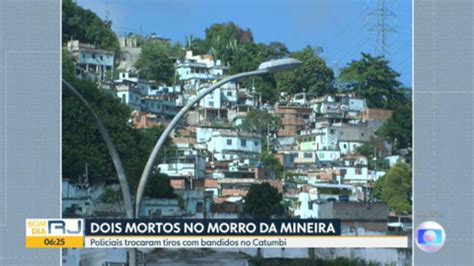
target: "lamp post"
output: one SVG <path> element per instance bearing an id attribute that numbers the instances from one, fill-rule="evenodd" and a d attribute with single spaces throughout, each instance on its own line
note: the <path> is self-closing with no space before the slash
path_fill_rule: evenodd
<path id="1" fill-rule="evenodd" d="M 94 110 L 81 94 L 68 82 L 64 80 L 62 80 L 63 87 L 67 89 L 71 92 L 80 100 L 91 114 L 95 121 L 97 125 L 99 131 L 105 143 L 111 157 L 117 174 L 123 197 L 125 205 L 126 213 L 126 218 L 134 218 L 133 207 L 132 203 L 131 198 L 130 190 L 125 172 L 119 155 L 115 147 L 109 134 L 102 121 L 98 116 Z M 128 249 L 129 255 L 129 265 L 132 266 L 136 265 L 136 249 Z"/>
<path id="2" fill-rule="evenodd" d="M 223 85 L 229 82 L 248 77 L 271 73 L 293 70 L 301 65 L 301 61 L 291 58 L 283 59 L 268 61 L 261 64 L 257 70 L 248 72 L 240 73 L 226 78 L 209 87 L 191 99 L 178 113 L 172 120 L 161 135 L 154 147 L 149 157 L 143 172 L 141 176 L 137 190 L 135 206 L 135 217 L 138 218 L 139 216 L 140 207 L 146 185 L 154 163 L 156 159 L 160 149 L 171 132 L 177 125 L 180 119 L 198 102 L 207 95 Z"/>

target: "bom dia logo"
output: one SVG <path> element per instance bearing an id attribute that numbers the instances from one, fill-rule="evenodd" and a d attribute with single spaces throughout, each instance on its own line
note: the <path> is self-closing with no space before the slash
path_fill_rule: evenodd
<path id="1" fill-rule="evenodd" d="M 75 247 L 79 248 L 83 246 L 84 230 L 84 220 L 80 219 L 26 219 L 26 239 L 25 243 L 27 248 L 70 248 Z"/>
<path id="2" fill-rule="evenodd" d="M 27 235 L 34 236 L 42 235 L 55 236 L 81 235 L 83 234 L 83 219 L 27 219 L 26 227 L 27 231 Z"/>
<path id="3" fill-rule="evenodd" d="M 415 240 L 418 247 L 422 250 L 426 252 L 436 252 L 442 248 L 444 244 L 446 239 L 446 235 L 444 230 L 442 226 L 436 222 L 430 221 L 421 223 L 416 230 Z"/>

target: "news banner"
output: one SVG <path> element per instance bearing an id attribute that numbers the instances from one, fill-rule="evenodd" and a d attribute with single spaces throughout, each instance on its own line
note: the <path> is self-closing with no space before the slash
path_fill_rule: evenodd
<path id="1" fill-rule="evenodd" d="M 316 219 L 238 220 L 219 219 L 213 220 L 183 219 L 178 220 L 146 219 L 26 219 L 26 239 L 25 243 L 27 248 L 193 248 L 272 247 L 300 248 L 309 247 L 382 247 L 403 247 L 407 245 L 407 239 L 403 237 L 365 237 L 341 236 L 341 221 L 337 219 Z"/>

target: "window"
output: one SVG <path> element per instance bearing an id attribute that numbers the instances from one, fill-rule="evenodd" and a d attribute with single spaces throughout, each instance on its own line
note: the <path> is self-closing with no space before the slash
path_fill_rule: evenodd
<path id="1" fill-rule="evenodd" d="M 227 94 L 227 96 L 232 96 L 232 92 L 230 91 L 228 91 Z"/>
<path id="2" fill-rule="evenodd" d="M 362 169 L 358 167 L 356 167 L 355 170 L 356 175 L 361 175 L 362 173 Z"/>
<path id="3" fill-rule="evenodd" d="M 96 58 L 95 54 L 92 54 L 92 58 L 95 59 Z"/>
<path id="4" fill-rule="evenodd" d="M 232 145 L 232 139 L 227 139 L 227 145 Z"/>
<path id="5" fill-rule="evenodd" d="M 259 142 L 258 141 L 254 141 L 254 145 L 257 146 L 259 146 Z"/>
<path id="6" fill-rule="evenodd" d="M 343 144 L 343 148 L 346 149 L 347 148 L 347 144 Z"/>
<path id="7" fill-rule="evenodd" d="M 214 106 L 214 102 L 213 101 L 209 101 L 209 106 L 213 107 Z"/>
<path id="8" fill-rule="evenodd" d="M 309 159 L 313 157 L 312 154 L 312 153 L 305 152 L 304 154 L 304 158 L 307 159 Z"/>
<path id="9" fill-rule="evenodd" d="M 101 60 L 103 60 L 103 56 L 101 54 L 100 59 Z"/>
<path id="10" fill-rule="evenodd" d="M 246 147 L 246 140 L 241 140 L 241 145 L 242 147 Z"/>

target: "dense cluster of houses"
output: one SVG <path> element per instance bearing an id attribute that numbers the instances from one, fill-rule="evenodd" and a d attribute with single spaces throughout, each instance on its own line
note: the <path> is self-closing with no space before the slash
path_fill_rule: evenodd
<path id="1" fill-rule="evenodd" d="M 329 218 L 334 213 L 348 213 L 343 210 L 352 203 L 353 208 L 360 208 L 360 203 L 371 202 L 370 192 L 374 184 L 386 172 L 368 165 L 376 159 L 386 159 L 388 167 L 403 159 L 403 154 L 392 149 L 393 145 L 375 136 L 375 132 L 393 113 L 388 110 L 367 108 L 366 99 L 354 97 L 351 93 L 319 96 L 308 93 L 300 93 L 293 95 L 279 95 L 280 100 L 275 104 L 263 102 L 257 89 L 244 87 L 240 83 L 230 82 L 203 98 L 187 116 L 171 136 L 173 148 L 159 163 L 156 170 L 167 175 L 178 197 L 174 199 L 145 198 L 140 215 L 147 217 L 242 218 L 243 199 L 252 184 L 269 183 L 282 193 L 288 216 L 303 218 Z M 228 74 L 229 66 L 210 55 L 195 55 L 190 51 L 175 63 L 177 85 L 165 84 L 151 80 L 141 80 L 138 71 L 133 67 L 140 53 L 140 49 L 132 37 L 121 37 L 121 51 L 119 55 L 71 40 L 67 46 L 75 62 L 77 77 L 93 79 L 105 90 L 113 94 L 124 104 L 132 108 L 130 124 L 137 128 L 145 128 L 161 125 L 165 126 L 190 98 Z M 100 201 L 102 195 L 107 189 L 118 190 L 115 184 L 80 184 L 63 179 L 63 208 L 74 208 L 74 213 L 85 216 L 122 216 L 125 210 Z M 277 132 L 261 135 L 243 130 L 239 127 L 251 110 L 261 110 L 280 118 L 281 125 Z M 278 178 L 275 173 L 259 160 L 261 153 L 268 151 L 279 160 L 285 171 L 284 177 Z M 374 201 L 376 213 L 365 215 L 370 222 L 387 217 L 389 209 Z M 358 153 L 358 147 L 370 142 L 378 147 L 369 158 Z M 364 220 L 364 216 L 358 214 L 358 219 Z"/>

